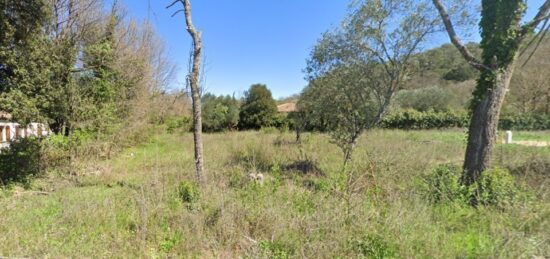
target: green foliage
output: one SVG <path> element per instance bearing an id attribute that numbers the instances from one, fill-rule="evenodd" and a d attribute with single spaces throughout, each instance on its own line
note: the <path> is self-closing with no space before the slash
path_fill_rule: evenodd
<path id="1" fill-rule="evenodd" d="M 461 64 L 461 65 L 450 70 L 443 75 L 443 79 L 448 80 L 450 80 L 460 82 L 466 81 L 475 78 L 477 75 L 477 71 L 469 65 L 467 64 Z"/>
<path id="2" fill-rule="evenodd" d="M 277 112 L 277 107 L 276 102 L 273 98 L 271 92 L 266 85 L 260 84 L 255 84 L 251 86 L 249 90 L 245 92 L 244 102 L 239 113 L 239 129 L 259 129 L 268 126 L 272 126 Z"/>
<path id="3" fill-rule="evenodd" d="M 178 118 L 170 118 L 166 120 L 166 125 L 168 134 L 169 133 L 173 133 L 177 130 L 179 129 L 185 132 L 187 132 L 191 130 L 191 126 L 192 126 L 190 117 L 180 117 Z"/>
<path id="4" fill-rule="evenodd" d="M 450 104 L 454 96 L 448 89 L 435 86 L 434 87 L 430 87 L 411 90 L 405 90 L 401 91 L 396 94 L 396 102 L 401 108 L 406 109 L 413 109 L 424 112 L 429 110 L 440 111 L 446 111 L 451 109 Z"/>
<path id="5" fill-rule="evenodd" d="M 506 130 L 550 130 L 550 114 L 530 114 L 526 114 L 508 115 L 501 116 L 499 120 L 499 128 Z"/>
<path id="6" fill-rule="evenodd" d="M 262 252 L 263 256 L 266 256 L 267 258 L 280 259 L 284 259 L 291 258 L 294 254 L 294 250 L 290 249 L 284 245 L 279 243 L 265 240 L 261 240 L 258 245 Z"/>
<path id="7" fill-rule="evenodd" d="M 431 202 L 440 203 L 458 201 L 462 202 L 467 200 L 468 188 L 461 184 L 461 177 L 462 171 L 460 167 L 452 164 L 448 164 L 446 165 L 440 165 L 434 169 L 426 179 L 427 189 L 427 197 Z"/>
<path id="8" fill-rule="evenodd" d="M 471 105 L 471 109 L 475 108 L 485 97 L 487 91 L 495 86 L 498 70 L 506 69 L 509 64 L 516 58 L 516 54 L 520 47 L 521 42 L 518 38 L 520 33 L 521 28 L 520 24 L 527 8 L 526 3 L 522 0 L 501 1 L 483 0 L 482 5 L 480 26 L 481 32 L 481 40 L 480 45 L 482 49 L 482 63 L 489 67 L 495 67 L 496 71 L 483 70 L 478 80 L 476 88 L 473 94 L 473 99 Z"/>
<path id="9" fill-rule="evenodd" d="M 463 58 L 458 50 L 451 44 L 444 44 L 439 47 L 434 48 L 418 54 L 414 56 L 416 74 L 414 75 L 409 84 L 414 88 L 422 87 L 427 84 L 444 83 L 454 83 L 439 80 L 442 79 L 456 82 L 460 82 L 477 78 L 478 74 L 477 70 L 469 65 Z M 481 55 L 481 50 L 478 43 L 468 43 L 466 45 L 476 58 Z"/>
<path id="10" fill-rule="evenodd" d="M 377 66 L 365 65 L 365 66 L 350 68 L 339 68 L 332 71 L 321 77 L 311 81 L 307 88 L 303 92 L 298 106 L 308 112 L 309 119 L 316 122 L 323 121 L 324 128 L 330 135 L 334 143 L 342 149 L 346 162 L 350 157 L 353 149 L 357 140 L 365 130 L 373 127 L 378 119 L 379 112 L 381 108 L 379 103 L 375 101 L 375 91 L 371 86 L 376 83 L 371 81 L 367 78 L 361 79 L 368 71 L 377 70 Z"/>
<path id="11" fill-rule="evenodd" d="M 353 249 L 358 254 L 363 258 L 385 259 L 386 258 L 397 258 L 396 251 L 395 247 L 387 243 L 383 238 L 379 236 L 366 234 L 362 238 L 357 240 L 353 240 L 350 242 Z"/>
<path id="12" fill-rule="evenodd" d="M 404 111 L 391 113 L 383 119 L 380 126 L 383 128 L 418 130 L 425 129 L 458 128 L 466 127 L 469 122 L 469 116 L 464 112 L 448 111 L 440 112 L 436 112 L 432 110 L 425 112 L 421 112 L 414 110 L 406 110 Z"/>
<path id="13" fill-rule="evenodd" d="M 232 130 L 237 127 L 239 118 L 239 101 L 230 96 L 221 96 L 217 97 L 211 93 L 207 93 L 202 96 L 202 122 L 203 130 L 207 132 L 216 132 L 226 130 Z"/>
<path id="14" fill-rule="evenodd" d="M 181 181 L 178 186 L 178 190 L 179 198 L 180 198 L 182 202 L 192 205 L 198 202 L 200 198 L 200 191 L 197 185 L 188 181 Z"/>
<path id="15" fill-rule="evenodd" d="M 527 194 L 517 182 L 508 170 L 500 168 L 494 168 L 484 171 L 477 182 L 470 186 L 466 186 L 461 183 L 462 171 L 460 167 L 453 165 L 441 165 L 436 168 L 427 176 L 426 181 L 427 186 L 426 193 L 427 197 L 431 202 L 440 203 L 457 202 L 467 204 L 472 202 L 477 205 L 492 206 L 503 208 L 507 207 L 527 198 Z"/>
<path id="16" fill-rule="evenodd" d="M 468 126 L 470 120 L 469 116 L 466 112 L 454 111 L 446 111 L 438 112 L 431 110 L 425 112 L 421 112 L 416 110 L 405 110 L 391 113 L 384 118 L 380 124 L 380 128 L 397 129 L 418 130 L 433 129 L 456 128 L 463 128 Z M 499 124 L 499 129 L 506 130 L 546 130 L 550 129 L 550 116 L 541 114 L 524 114 L 520 115 L 505 115 L 500 117 Z"/>
<path id="17" fill-rule="evenodd" d="M 500 168 L 493 168 L 483 172 L 479 179 L 472 187 L 470 191 L 475 197 L 476 203 L 483 205 L 491 205 L 499 207 L 506 207 L 512 205 L 526 195 L 517 184 L 517 182 L 508 170 Z"/>
<path id="18" fill-rule="evenodd" d="M 41 167 L 41 147 L 39 139 L 33 138 L 24 138 L 11 143 L 11 147 L 0 150 L 0 184 L 7 184 L 13 182 L 27 182 L 32 177 L 40 175 L 43 171 Z"/>
<path id="19" fill-rule="evenodd" d="M 249 170 L 257 170 L 261 171 L 266 172 L 270 170 L 274 164 L 272 157 L 273 154 L 269 152 L 266 148 L 257 145 L 247 144 L 244 149 L 240 149 L 232 152 L 231 162 L 243 166 Z"/>

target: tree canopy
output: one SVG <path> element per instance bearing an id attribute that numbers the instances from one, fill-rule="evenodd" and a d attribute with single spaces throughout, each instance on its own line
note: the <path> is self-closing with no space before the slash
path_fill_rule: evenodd
<path id="1" fill-rule="evenodd" d="M 239 115 L 239 128 L 244 129 L 259 129 L 263 127 L 273 126 L 274 121 L 277 111 L 276 101 L 273 99 L 272 94 L 265 84 L 254 84 L 245 92 L 242 106 Z"/>

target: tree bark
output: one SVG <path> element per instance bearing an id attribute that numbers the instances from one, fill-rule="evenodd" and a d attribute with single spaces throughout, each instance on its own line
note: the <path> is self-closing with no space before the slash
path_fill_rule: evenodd
<path id="1" fill-rule="evenodd" d="M 190 86 L 192 95 L 193 124 L 194 146 L 194 152 L 197 182 L 201 185 L 205 183 L 203 156 L 202 127 L 201 104 L 200 87 L 199 83 L 202 52 L 202 44 L 201 33 L 197 31 L 192 22 L 191 6 L 189 0 L 177 0 L 168 6 L 168 8 L 179 2 L 183 4 L 184 11 L 187 30 L 193 41 L 192 66 L 191 71 L 187 79 Z M 178 13 L 183 10 L 179 10 L 174 13 L 174 15 Z"/>
<path id="2" fill-rule="evenodd" d="M 501 108 L 508 90 L 515 65 L 513 61 L 507 68 L 497 73 L 494 85 L 486 94 L 485 98 L 474 108 L 470 123 L 468 135 L 468 140 L 463 168 L 465 169 L 462 178 L 463 184 L 470 185 L 477 181 L 482 172 L 490 166 L 492 151 L 496 141 L 499 117 Z"/>
<path id="3" fill-rule="evenodd" d="M 483 171 L 490 166 L 492 152 L 495 144 L 499 117 L 501 108 L 507 92 L 514 69 L 516 60 L 518 55 L 517 50 L 510 50 L 515 57 L 507 63 L 498 65 L 496 64 L 488 64 L 487 60 L 483 63 L 474 58 L 465 45 L 462 44 L 455 31 L 450 17 L 442 3 L 441 0 L 432 0 L 440 15 L 447 31 L 451 41 L 470 65 L 484 73 L 494 73 L 495 77 L 481 101 L 474 107 L 470 123 L 468 135 L 468 141 L 463 169 L 462 183 L 466 185 L 470 185 L 476 182 Z M 519 44 L 524 41 L 526 36 L 530 33 L 543 21 L 550 19 L 550 0 L 546 0 L 533 20 L 517 29 L 517 35 L 515 35 L 514 41 Z"/>

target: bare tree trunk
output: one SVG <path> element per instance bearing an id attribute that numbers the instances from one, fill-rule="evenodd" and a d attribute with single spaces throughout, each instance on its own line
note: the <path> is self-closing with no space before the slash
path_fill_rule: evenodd
<path id="1" fill-rule="evenodd" d="M 183 4 L 186 23 L 188 32 L 192 38 L 193 42 L 192 65 L 191 73 L 189 74 L 187 79 L 190 86 L 192 95 L 193 124 L 194 146 L 194 150 L 196 173 L 196 177 L 199 184 L 204 185 L 204 177 L 203 150 L 202 133 L 201 102 L 199 80 L 199 76 L 201 64 L 202 52 L 202 44 L 201 33 L 197 31 L 192 22 L 191 6 L 189 0 L 176 0 L 169 5 L 168 8 L 179 2 Z M 178 10 L 174 15 L 181 11 L 183 10 Z"/>
<path id="2" fill-rule="evenodd" d="M 468 135 L 468 140 L 464 164 L 464 173 L 462 177 L 462 181 L 466 186 L 476 182 L 482 172 L 489 167 L 492 153 L 496 140 L 500 111 L 508 89 L 515 65 L 513 62 L 502 72 L 498 72 L 496 77 L 495 84 L 492 88 L 488 90 L 486 96 L 474 109 L 470 123 Z"/>

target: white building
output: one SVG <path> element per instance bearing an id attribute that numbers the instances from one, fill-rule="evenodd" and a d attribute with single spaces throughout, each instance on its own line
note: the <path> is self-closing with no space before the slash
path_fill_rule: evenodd
<path id="1" fill-rule="evenodd" d="M 25 127 L 17 123 L 12 122 L 12 118 L 11 114 L 0 111 L 0 148 L 9 147 L 10 143 L 17 139 L 32 136 L 40 137 L 50 135 L 51 132 L 49 131 L 48 127 L 40 123 L 31 123 Z"/>

